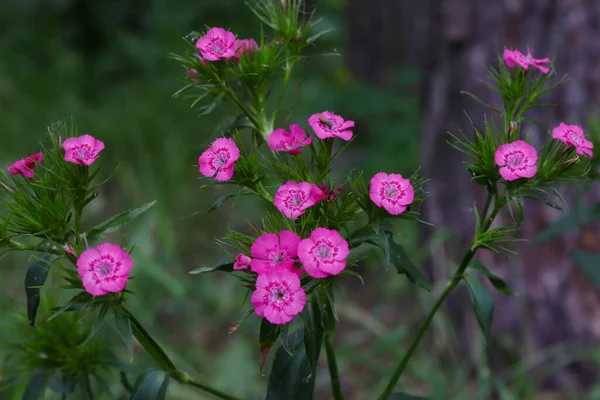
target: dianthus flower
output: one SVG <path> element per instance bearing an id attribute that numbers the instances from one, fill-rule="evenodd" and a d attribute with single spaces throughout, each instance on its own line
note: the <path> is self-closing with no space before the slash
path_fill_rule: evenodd
<path id="1" fill-rule="evenodd" d="M 105 146 L 103 142 L 94 138 L 93 136 L 87 134 L 76 138 L 67 138 L 62 144 L 62 146 L 65 151 L 65 155 L 64 157 L 65 161 L 80 165 L 84 165 L 88 166 L 94 163 L 99 156 L 99 152 L 103 150 Z"/>
<path id="2" fill-rule="evenodd" d="M 251 263 L 252 259 L 244 254 L 242 253 L 241 253 L 236 256 L 236 260 L 233 266 L 234 271 L 235 270 L 247 270 Z"/>
<path id="3" fill-rule="evenodd" d="M 513 50 L 505 49 L 503 54 L 506 65 L 510 68 L 514 68 L 518 65 L 522 67 L 523 69 L 528 70 L 529 66 L 533 66 L 538 69 L 543 73 L 546 74 L 549 72 L 549 68 L 540 64 L 549 63 L 549 58 L 537 59 L 533 58 L 531 50 L 529 48 L 527 55 L 522 54 L 519 50 Z"/>
<path id="4" fill-rule="evenodd" d="M 196 78 L 194 76 L 198 74 L 198 70 L 197 70 L 193 68 L 187 71 L 186 72 L 186 73 L 192 82 L 197 83 L 200 81 Z"/>
<path id="5" fill-rule="evenodd" d="M 250 265 L 251 270 L 259 274 L 275 269 L 283 269 L 292 270 L 296 261 L 298 245 L 301 239 L 298 235 L 291 231 L 283 230 L 278 233 L 280 234 L 268 233 L 262 235 L 256 239 L 251 248 L 251 255 L 252 257 Z M 301 270 L 296 272 L 302 274 Z"/>
<path id="6" fill-rule="evenodd" d="M 241 39 L 239 40 L 235 40 L 234 44 L 235 48 L 235 59 L 238 60 L 243 54 L 250 55 L 258 50 L 258 45 L 254 39 Z"/>
<path id="7" fill-rule="evenodd" d="M 322 197 L 323 193 L 316 185 L 306 182 L 297 183 L 292 181 L 288 181 L 278 189 L 274 197 L 274 204 L 287 218 L 294 219 L 303 214 L 307 208 L 315 205 Z"/>
<path id="8" fill-rule="evenodd" d="M 119 292 L 124 289 L 129 278 L 129 272 L 133 266 L 132 257 L 117 245 L 108 243 L 104 243 L 95 248 L 85 250 L 77 260 L 77 271 L 82 280 L 84 288 L 88 293 L 94 296 L 101 296 L 111 292 Z"/>
<path id="9" fill-rule="evenodd" d="M 256 281 L 256 289 L 252 294 L 250 300 L 258 316 L 266 318 L 271 324 L 284 324 L 292 320 L 294 316 L 302 312 L 307 300 L 305 292 L 301 287 L 301 283 L 299 277 L 294 273 L 284 269 L 278 269 L 259 275 Z"/>
<path id="10" fill-rule="evenodd" d="M 393 215 L 398 215 L 404 212 L 408 206 L 414 201 L 414 189 L 409 180 L 404 178 L 399 174 L 387 174 L 383 172 L 379 172 L 373 176 L 370 182 L 370 198 L 378 207 L 382 207 Z"/>
<path id="11" fill-rule="evenodd" d="M 323 139 L 334 137 L 338 137 L 348 142 L 352 138 L 353 134 L 349 129 L 355 126 L 354 121 L 346 121 L 340 116 L 328 111 L 323 111 L 325 112 L 315 114 L 310 117 L 308 121 L 318 138 Z"/>
<path id="12" fill-rule="evenodd" d="M 222 28 L 214 27 L 209 30 L 206 35 L 198 39 L 196 46 L 200 51 L 202 56 L 205 60 L 212 61 L 234 57 L 236 54 L 236 48 L 235 44 L 236 38 L 234 34 Z"/>
<path id="13" fill-rule="evenodd" d="M 337 275 L 345 269 L 346 265 L 346 259 L 350 252 L 349 247 L 347 242 L 337 231 L 324 228 L 316 228 L 307 239 L 303 239 L 298 246 L 298 256 L 306 271 L 309 275 L 315 278 L 324 278 L 330 275 Z"/>
<path id="14" fill-rule="evenodd" d="M 567 125 L 561 122 L 559 126 L 554 128 L 552 133 L 552 137 L 561 141 L 568 146 L 574 146 L 576 150 L 577 154 L 592 157 L 593 143 L 586 139 L 586 135 L 581 127 L 576 125 Z"/>
<path id="15" fill-rule="evenodd" d="M 275 130 L 269 135 L 268 140 L 269 147 L 274 151 L 281 152 L 288 152 L 293 155 L 297 155 L 301 154 L 301 150 L 298 148 L 311 144 L 312 140 L 300 126 L 296 124 L 291 124 L 289 128 L 289 132 L 281 128 Z"/>
<path id="16" fill-rule="evenodd" d="M 34 170 L 37 165 L 43 162 L 43 153 L 39 152 L 17 161 L 11 165 L 7 167 L 9 174 L 14 176 L 20 174 L 21 174 L 30 179 L 34 178 Z"/>
<path id="17" fill-rule="evenodd" d="M 537 173 L 537 162 L 538 158 L 536 150 L 533 146 L 522 140 L 519 140 L 514 142 L 503 144 L 496 150 L 495 157 L 495 164 L 501 167 L 499 172 L 504 179 L 508 181 L 512 181 L 521 178 L 531 178 Z"/>
<path id="18" fill-rule="evenodd" d="M 220 138 L 215 140 L 207 150 L 203 152 L 198 161 L 199 163 L 199 169 L 202 174 L 207 177 L 215 176 L 216 181 L 226 181 L 232 178 L 234 171 L 234 163 L 240 158 L 240 152 L 233 139 L 227 138 Z"/>

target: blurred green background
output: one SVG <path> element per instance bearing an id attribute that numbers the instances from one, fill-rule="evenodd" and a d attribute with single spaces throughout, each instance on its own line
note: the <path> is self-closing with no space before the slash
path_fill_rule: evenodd
<path id="1" fill-rule="evenodd" d="M 91 133 L 107 145 L 101 156 L 106 177 L 117 164 L 120 170 L 90 208 L 86 223 L 93 224 L 115 213 L 155 199 L 159 201 L 152 212 L 126 230 L 130 243 L 136 244 L 134 278 L 128 286 L 136 295 L 130 298 L 131 309 L 159 339 L 180 367 L 195 377 L 246 399 L 262 399 L 268 381 L 258 370 L 258 317 L 249 317 L 233 335 L 227 331 L 246 314 L 247 306 L 240 308 L 246 292 L 224 274 L 190 276 L 187 271 L 222 260 L 223 252 L 213 241 L 231 229 L 244 229 L 248 220 L 257 219 L 255 203 L 243 198 L 207 215 L 206 210 L 226 189 L 202 188 L 196 165 L 199 154 L 219 132 L 219 125 L 232 111 L 224 108 L 200 119 L 187 102 L 170 97 L 181 85 L 185 71 L 166 54 L 184 52 L 183 35 L 208 26 L 226 26 L 241 37 L 258 37 L 260 25 L 241 0 L 170 1 L 2 0 L 0 8 L 0 166 L 35 152 L 47 126 L 55 120 L 74 118 L 80 133 Z M 308 64 L 298 70 L 286 103 L 290 111 L 279 124 L 299 123 L 305 126 L 310 114 L 327 109 L 357 121 L 356 139 L 339 162 L 340 175 L 360 166 L 368 176 L 380 170 L 408 174 L 419 166 L 420 103 L 414 94 L 420 78 L 419 71 L 406 67 L 396 68 L 384 86 L 358 82 L 346 64 L 347 29 L 344 0 L 318 1 L 319 29 L 335 28 L 312 49 Z M 342 279 L 343 296 L 339 299 L 342 323 L 336 340 L 347 399 L 371 399 L 384 384 L 394 363 L 431 301 L 431 295 L 419 293 L 405 283 L 405 279 L 379 267 L 375 259 L 364 265 L 365 286 L 355 279 Z M 440 317 L 433 329 L 436 345 L 422 348 L 402 383 L 411 393 L 431 395 L 435 399 L 480 399 L 490 382 L 486 361 L 477 366 L 444 349 L 460 334 L 448 318 Z M 0 261 L 0 338 L 3 343 L 14 339 L 14 324 L 25 312 L 24 274 L 28 262 L 27 255 L 10 255 Z M 530 374 L 529 367 L 517 361 L 493 384 L 504 388 L 502 399 L 560 399 L 556 391 L 543 396 L 539 387 L 544 377 Z M 426 259 L 431 247 L 447 239 L 447 230 L 428 231 L 425 242 L 417 243 L 417 226 L 403 223 L 397 240 L 407 246 L 417 263 Z M 196 391 L 173 384 L 169 399 L 209 399 Z M 317 382 L 316 399 L 330 399 L 328 377 L 323 363 Z M 0 394 L 1 399 L 20 399 L 26 380 Z M 149 365 L 140 348 L 136 351 L 136 365 Z M 476 336 L 472 351 L 483 351 L 483 342 Z M 339 56 L 316 57 L 321 53 L 339 53 Z M 125 347 L 115 349 L 125 359 Z"/>

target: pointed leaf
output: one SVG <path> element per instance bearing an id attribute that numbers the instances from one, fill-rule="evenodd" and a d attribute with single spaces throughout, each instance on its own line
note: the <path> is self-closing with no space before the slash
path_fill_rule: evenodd
<path id="1" fill-rule="evenodd" d="M 133 345 L 133 335 L 130 321 L 124 313 L 120 312 L 115 312 L 114 317 L 115 321 L 115 325 L 119 334 L 126 346 L 128 350 L 129 356 L 129 362 L 132 363 L 134 358 Z"/>
<path id="2" fill-rule="evenodd" d="M 410 261 L 405 252 L 403 247 L 395 242 L 394 242 L 392 233 L 388 231 L 384 231 L 381 239 L 384 244 L 384 251 L 389 251 L 389 262 L 396 267 L 398 274 L 406 274 L 409 281 L 419 286 L 428 291 L 431 290 L 430 284 L 420 270 Z"/>
<path id="3" fill-rule="evenodd" d="M 263 375 L 264 368 L 264 364 L 270 350 L 275 342 L 279 336 L 281 331 L 281 326 L 279 325 L 271 324 L 267 319 L 263 319 L 261 324 L 260 331 L 259 347 L 261 355 L 260 356 L 260 371 Z"/>
<path id="4" fill-rule="evenodd" d="M 118 214 L 88 230 L 86 233 L 86 237 L 90 240 L 98 239 L 109 235 L 116 232 L 131 221 L 145 213 L 157 203 L 154 201 L 137 208 L 128 210 Z"/>
<path id="5" fill-rule="evenodd" d="M 231 198 L 234 198 L 244 194 L 241 190 L 237 192 L 229 193 L 222 196 L 213 203 L 207 212 L 208 213 L 209 213 L 216 210 L 221 207 L 223 203 L 227 200 Z"/>
<path id="6" fill-rule="evenodd" d="M 67 304 L 61 307 L 56 307 L 51 310 L 56 312 L 50 317 L 46 320 L 49 321 L 55 318 L 64 312 L 73 311 L 77 311 L 87 307 L 91 306 L 91 302 L 94 298 L 88 292 L 82 291 L 70 299 Z"/>
<path id="7" fill-rule="evenodd" d="M 294 347 L 290 344 L 290 338 L 288 334 L 289 332 L 290 323 L 286 323 L 288 324 L 281 325 L 281 345 L 284 350 L 291 356 L 293 356 Z"/>
<path id="8" fill-rule="evenodd" d="M 474 275 L 467 275 L 463 278 L 468 286 L 472 301 L 475 314 L 487 343 L 489 340 L 490 332 L 493 318 L 494 308 L 494 302 L 491 295 L 483 283 Z"/>
<path id="9" fill-rule="evenodd" d="M 167 395 L 169 383 L 169 376 L 165 372 L 157 370 L 150 370 L 143 373 L 137 380 L 132 395 L 131 400 L 167 400 Z"/>
<path id="10" fill-rule="evenodd" d="M 97 334 L 101 327 L 105 317 L 109 309 L 109 305 L 110 304 L 106 303 L 101 305 L 101 307 L 96 320 L 89 335 L 87 337 L 79 346 L 83 346 L 87 343 Z"/>
<path id="11" fill-rule="evenodd" d="M 289 335 L 290 339 L 290 344 L 293 349 L 293 356 L 291 356 L 280 346 L 276 352 L 271 373 L 269 378 L 268 389 L 266 400 L 309 400 L 313 399 L 315 384 L 315 378 L 311 371 L 309 363 L 306 355 L 303 337 L 303 329 L 299 329 Z"/>
<path id="12" fill-rule="evenodd" d="M 25 288 L 27 300 L 27 313 L 29 325 L 34 327 L 38 308 L 40 303 L 40 289 L 44 284 L 47 278 L 50 269 L 52 265 L 50 261 L 56 258 L 55 256 L 44 256 L 44 258 L 37 260 L 30 265 L 26 273 L 25 282 Z"/>
<path id="13" fill-rule="evenodd" d="M 314 376 L 316 373 L 317 363 L 321 348 L 323 339 L 324 331 L 323 323 L 320 309 L 316 301 L 308 301 L 306 304 L 302 314 L 304 322 L 304 345 L 311 372 Z"/>
<path id="14" fill-rule="evenodd" d="M 477 260 L 474 260 L 470 262 L 469 268 L 476 271 L 481 274 L 487 277 L 490 282 L 497 291 L 505 295 L 512 296 L 519 294 L 513 291 L 512 291 L 506 282 L 501 278 L 491 273 L 482 263 Z"/>
<path id="15" fill-rule="evenodd" d="M 37 400 L 42 398 L 45 390 L 47 386 L 48 382 L 47 376 L 44 374 L 34 374 L 31 378 L 28 384 L 22 397 L 22 400 Z"/>
<path id="16" fill-rule="evenodd" d="M 233 268 L 234 262 L 222 262 L 210 267 L 202 267 L 191 271 L 188 273 L 193 275 L 217 271 L 229 272 L 233 272 Z"/>
<path id="17" fill-rule="evenodd" d="M 586 252 L 584 251 L 575 251 L 571 256 L 572 259 L 582 273 L 598 288 L 600 288 L 600 254 Z"/>

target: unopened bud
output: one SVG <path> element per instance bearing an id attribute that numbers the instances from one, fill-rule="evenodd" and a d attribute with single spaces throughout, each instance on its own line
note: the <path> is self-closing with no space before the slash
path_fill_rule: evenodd
<path id="1" fill-rule="evenodd" d="M 509 125 L 509 136 L 511 136 L 514 134 L 512 133 L 518 134 L 519 122 L 515 121 L 511 121 Z"/>

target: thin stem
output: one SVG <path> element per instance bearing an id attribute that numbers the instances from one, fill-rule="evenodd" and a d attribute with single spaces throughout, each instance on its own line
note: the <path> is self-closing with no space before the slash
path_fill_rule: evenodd
<path id="1" fill-rule="evenodd" d="M 267 191 L 263 185 L 262 182 L 259 181 L 256 185 L 254 189 L 254 191 L 257 195 L 265 200 L 270 203 L 273 203 L 273 198 Z"/>
<path id="2" fill-rule="evenodd" d="M 284 76 L 283 83 L 277 103 L 276 107 L 272 115 L 272 121 L 274 122 L 279 111 L 285 94 L 286 93 L 288 84 L 295 65 L 295 60 L 290 61 L 289 58 L 286 62 L 286 66 Z"/>
<path id="3" fill-rule="evenodd" d="M 325 344 L 331 383 L 333 395 L 335 400 L 344 400 L 344 396 L 341 388 L 341 384 L 335 351 L 333 345 L 333 332 L 329 333 L 329 331 L 325 336 Z"/>
<path id="4" fill-rule="evenodd" d="M 226 400 L 242 400 L 234 396 L 227 394 L 209 386 L 188 377 L 184 377 L 178 376 L 180 377 L 172 376 L 176 379 L 181 383 L 189 385 L 195 387 L 213 395 L 218 398 Z"/>
<path id="5" fill-rule="evenodd" d="M 419 329 L 408 350 L 404 355 L 382 394 L 380 395 L 379 400 L 384 400 L 388 399 L 409 362 L 418 345 L 436 313 L 450 293 L 453 291 L 460 282 L 466 269 L 476 253 L 477 248 L 473 248 L 473 244 L 476 238 L 473 238 L 468 250 L 463 257 L 456 272 L 451 277 L 443 291 L 435 302 L 432 309 Z M 482 232 L 486 232 L 501 209 L 504 204 L 500 198 L 494 197 L 494 207 L 489 217 L 486 216 L 487 211 L 481 215 L 479 223 L 482 227 Z M 485 203 L 489 209 L 489 203 L 492 196 L 488 194 L 488 199 Z"/>
<path id="6" fill-rule="evenodd" d="M 12 250 L 19 251 L 28 251 L 41 252 L 58 255 L 65 255 L 64 251 L 48 247 L 49 248 L 40 248 L 37 246 L 26 245 L 22 243 L 16 241 L 12 239 L 8 239 L 6 243 L 7 243 Z M 1 245 L 1 240 L 0 243 Z"/>

